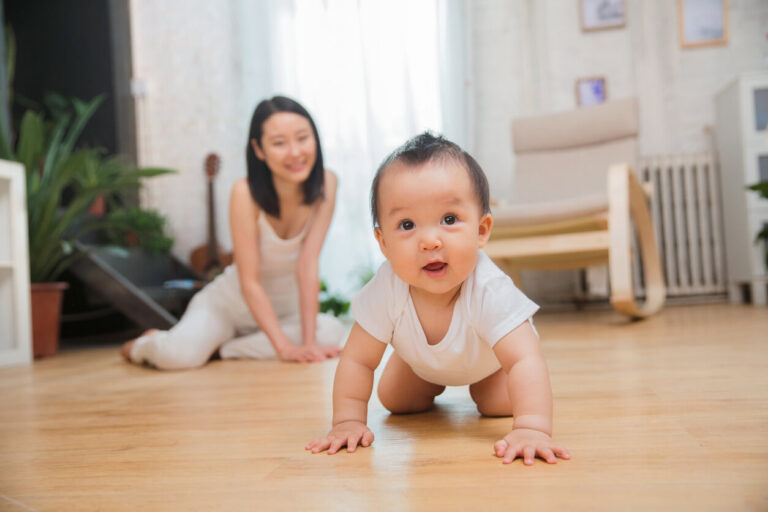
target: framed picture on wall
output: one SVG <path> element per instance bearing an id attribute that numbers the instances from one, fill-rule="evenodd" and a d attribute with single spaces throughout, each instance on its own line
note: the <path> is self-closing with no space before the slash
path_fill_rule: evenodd
<path id="1" fill-rule="evenodd" d="M 679 20 L 679 33 L 680 43 L 683 48 L 689 48 L 727 44 L 729 35 L 728 12 L 728 0 L 678 0 Z"/>
<path id="2" fill-rule="evenodd" d="M 576 97 L 577 105 L 582 106 L 588 106 L 603 103 L 607 98 L 606 81 L 604 77 L 588 77 L 576 80 Z"/>
<path id="3" fill-rule="evenodd" d="M 579 0 L 579 5 L 581 25 L 582 31 L 591 31 L 623 27 L 625 24 L 625 19 L 624 0 Z"/>

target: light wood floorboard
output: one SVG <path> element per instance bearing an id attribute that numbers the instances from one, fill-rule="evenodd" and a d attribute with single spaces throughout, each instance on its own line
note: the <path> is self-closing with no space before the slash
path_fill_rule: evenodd
<path id="1" fill-rule="evenodd" d="M 465 388 L 449 388 L 432 412 L 408 416 L 389 416 L 374 397 L 371 403 L 369 424 L 377 437 L 372 448 L 331 456 L 306 454 L 304 444 L 327 430 L 331 415 L 331 391 L 335 362 L 303 366 L 267 361 L 215 361 L 198 371 L 160 372 L 123 363 L 115 347 L 69 350 L 28 367 L 0 368 L 0 511 L 240 510 L 546 510 L 550 511 L 639 510 L 768 510 L 768 309 L 717 304 L 667 308 L 658 316 L 632 323 L 612 311 L 540 314 L 536 320 L 554 386 L 556 438 L 570 449 L 574 459 L 549 466 L 539 461 L 531 468 L 518 462 L 505 466 L 492 456 L 491 447 L 510 427 L 510 419 L 479 418 Z"/>

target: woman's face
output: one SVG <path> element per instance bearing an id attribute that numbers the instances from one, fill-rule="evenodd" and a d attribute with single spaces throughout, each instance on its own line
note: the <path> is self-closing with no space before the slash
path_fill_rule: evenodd
<path id="1" fill-rule="evenodd" d="M 317 147 L 312 127 L 308 119 L 298 114 L 290 112 L 280 112 L 273 114 L 264 121 L 262 127 L 262 137 L 259 145 L 254 138 L 250 141 L 257 158 L 265 162 L 272 173 L 274 180 L 292 183 L 303 183 L 309 176 L 315 164 Z"/>

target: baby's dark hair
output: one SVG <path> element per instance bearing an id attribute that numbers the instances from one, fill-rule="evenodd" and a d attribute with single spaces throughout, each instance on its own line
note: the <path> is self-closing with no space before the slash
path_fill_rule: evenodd
<path id="1" fill-rule="evenodd" d="M 484 172 L 475 159 L 456 144 L 439 135 L 435 135 L 429 132 L 424 132 L 410 139 L 391 153 L 378 168 L 372 184 L 370 202 L 374 228 L 379 225 L 378 210 L 379 205 L 378 196 L 379 185 L 382 177 L 390 166 L 397 162 L 402 162 L 411 166 L 415 166 L 435 160 L 449 160 L 457 162 L 467 170 L 475 192 L 482 214 L 490 213 L 489 188 L 488 182 Z"/>

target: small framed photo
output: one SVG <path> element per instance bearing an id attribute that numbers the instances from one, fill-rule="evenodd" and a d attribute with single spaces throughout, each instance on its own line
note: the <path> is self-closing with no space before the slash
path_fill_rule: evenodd
<path id="1" fill-rule="evenodd" d="M 625 23 L 625 17 L 624 0 L 580 0 L 579 5 L 582 32 L 624 27 Z"/>
<path id="2" fill-rule="evenodd" d="M 679 22 L 679 33 L 680 43 L 683 48 L 691 48 L 707 46 L 727 45 L 729 36 L 728 9 L 728 0 L 678 0 Z"/>
<path id="3" fill-rule="evenodd" d="M 588 77 L 576 80 L 576 98 L 578 106 L 588 106 L 603 103 L 607 98 L 606 81 L 604 77 Z"/>

